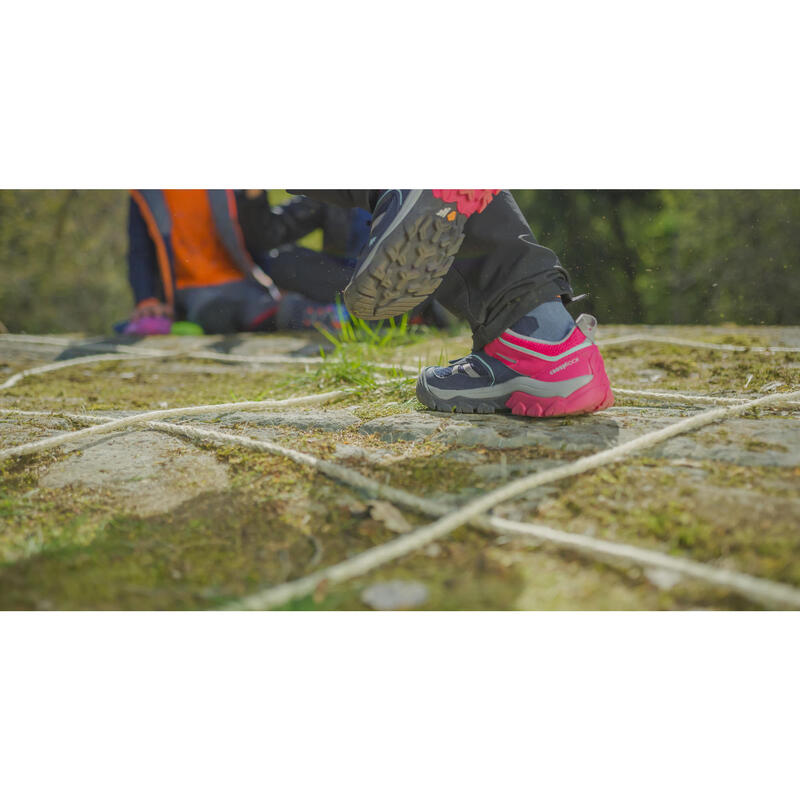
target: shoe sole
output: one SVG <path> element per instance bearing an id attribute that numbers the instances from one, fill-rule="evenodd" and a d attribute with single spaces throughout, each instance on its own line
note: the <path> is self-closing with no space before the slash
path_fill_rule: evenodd
<path id="1" fill-rule="evenodd" d="M 542 398 L 519 392 L 513 393 L 505 404 L 511 411 L 513 415 L 537 417 L 556 417 L 589 414 L 612 406 L 615 399 L 607 379 L 605 382 L 594 380 L 584 388 L 577 391 L 568 397 Z"/>
<path id="2" fill-rule="evenodd" d="M 536 417 L 556 417 L 589 414 L 612 406 L 615 399 L 599 353 L 599 366 L 593 358 L 594 378 L 585 386 L 576 390 L 566 397 L 541 397 L 519 391 L 498 395 L 493 398 L 473 398 L 458 396 L 446 400 L 436 397 L 420 375 L 416 387 L 416 395 L 419 401 L 431 409 L 444 412 L 486 414 L 509 410 L 514 415 Z"/>
<path id="3" fill-rule="evenodd" d="M 438 190 L 432 194 L 423 192 L 411 197 L 409 207 L 400 210 L 400 221 L 388 229 L 374 246 L 343 294 L 348 310 L 356 316 L 370 320 L 386 319 L 412 310 L 431 295 L 438 287 L 452 264 L 464 239 L 464 226 L 471 213 L 480 213 L 498 190 Z"/>

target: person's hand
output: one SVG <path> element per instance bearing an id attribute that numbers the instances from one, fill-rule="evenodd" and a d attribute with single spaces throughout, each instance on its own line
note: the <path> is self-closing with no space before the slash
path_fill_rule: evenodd
<path id="1" fill-rule="evenodd" d="M 149 298 L 140 302 L 136 307 L 131 317 L 131 322 L 150 317 L 164 317 L 169 319 L 173 319 L 173 311 L 170 306 L 154 298 Z"/>

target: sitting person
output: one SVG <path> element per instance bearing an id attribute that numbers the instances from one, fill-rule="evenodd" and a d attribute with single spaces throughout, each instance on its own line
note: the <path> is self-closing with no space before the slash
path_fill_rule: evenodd
<path id="1" fill-rule="evenodd" d="M 301 293 L 318 303 L 339 303 L 344 308 L 343 292 L 353 278 L 354 270 L 363 251 L 367 248 L 372 220 L 371 213 L 361 207 L 345 208 L 337 204 L 296 196 L 280 206 L 270 206 L 268 193 L 248 191 L 238 204 L 239 216 L 248 249 L 281 290 Z M 408 312 L 408 324 L 447 328 L 455 325 L 458 320 L 435 299 L 429 297 Z M 319 252 L 294 241 L 276 248 L 273 244 L 277 234 L 298 236 L 310 228 L 317 228 L 323 235 Z M 282 219 L 282 226 L 275 221 L 276 217 Z"/>
<path id="2" fill-rule="evenodd" d="M 340 310 L 333 304 L 334 294 L 315 291 L 325 272 L 316 265 L 318 280 L 295 284 L 304 294 L 282 294 L 275 282 L 253 259 L 251 248 L 275 250 L 299 238 L 318 227 L 321 204 L 316 201 L 300 198 L 274 210 L 260 200 L 261 191 L 201 190 L 132 190 L 129 211 L 129 277 L 136 303 L 135 312 L 123 332 L 131 334 L 169 333 L 173 321 L 187 321 L 199 325 L 207 334 L 305 328 L 320 324 L 334 328 L 340 323 Z M 338 265 L 330 258 L 330 268 Z"/>
<path id="3" fill-rule="evenodd" d="M 318 303 L 334 303 L 351 279 L 356 262 L 369 237 L 371 214 L 362 208 L 344 209 L 338 206 L 304 197 L 291 198 L 279 205 L 271 205 L 268 191 L 249 191 L 237 194 L 237 209 L 246 247 L 256 261 L 282 291 L 301 293 Z M 296 242 L 309 231 L 321 231 L 321 247 L 316 250 Z"/>

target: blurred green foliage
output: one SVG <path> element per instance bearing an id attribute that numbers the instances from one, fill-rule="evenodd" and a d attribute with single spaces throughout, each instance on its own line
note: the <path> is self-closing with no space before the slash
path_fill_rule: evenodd
<path id="1" fill-rule="evenodd" d="M 800 191 L 690 191 L 680 190 L 628 191 L 522 191 L 513 192 L 540 242 L 555 250 L 571 275 L 575 292 L 591 294 L 582 306 L 607 322 L 669 324 L 718 324 L 728 322 L 743 324 L 799 324 L 800 316 Z"/>
<path id="2" fill-rule="evenodd" d="M 126 317 L 130 310 L 132 300 L 127 281 L 127 193 L 122 191 L 60 191 L 0 191 L 0 321 L 12 332 L 44 333 L 51 332 L 109 332 L 113 323 Z"/>
<path id="3" fill-rule="evenodd" d="M 581 191 L 521 190 L 514 193 L 540 242 L 556 251 L 571 274 L 575 291 L 591 294 L 577 309 L 595 312 L 603 322 L 800 324 L 800 191 Z M 108 332 L 112 323 L 128 316 L 131 300 L 126 277 L 126 193 L 122 191 L 0 191 L 0 321 L 11 331 L 37 333 L 67 331 Z M 280 192 L 270 193 L 279 202 Z"/>

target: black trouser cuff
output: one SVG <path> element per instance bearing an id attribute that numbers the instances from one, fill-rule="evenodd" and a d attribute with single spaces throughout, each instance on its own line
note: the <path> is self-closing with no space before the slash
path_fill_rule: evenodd
<path id="1" fill-rule="evenodd" d="M 567 272 L 559 266 L 537 276 L 536 280 L 514 288 L 503 294 L 502 298 L 488 310 L 486 322 L 473 328 L 473 350 L 480 349 L 499 336 L 506 329 L 515 323 L 537 306 L 560 297 L 565 304 L 571 301 L 573 294 Z"/>

